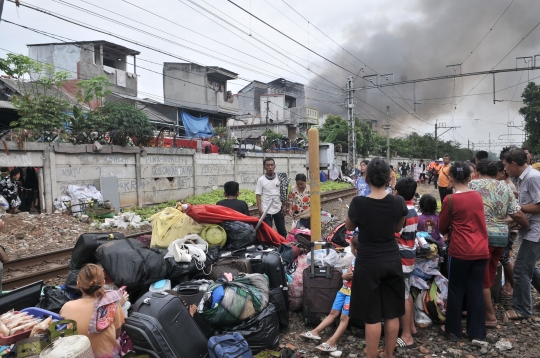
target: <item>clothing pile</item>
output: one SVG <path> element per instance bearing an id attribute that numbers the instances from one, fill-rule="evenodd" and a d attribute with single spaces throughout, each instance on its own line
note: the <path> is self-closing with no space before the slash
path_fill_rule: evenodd
<path id="1" fill-rule="evenodd" d="M 448 279 L 441 272 L 440 268 L 446 265 L 445 259 L 446 255 L 446 248 L 441 246 L 426 232 L 417 232 L 416 238 L 417 248 L 417 255 L 415 263 L 415 267 L 411 275 L 411 293 L 415 303 L 415 323 L 420 327 L 426 327 L 433 323 L 444 323 L 446 319 L 445 317 L 448 292 Z"/>

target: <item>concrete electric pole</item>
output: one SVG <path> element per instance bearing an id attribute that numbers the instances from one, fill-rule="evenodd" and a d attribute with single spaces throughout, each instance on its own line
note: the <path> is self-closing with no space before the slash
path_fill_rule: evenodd
<path id="1" fill-rule="evenodd" d="M 346 87 L 347 96 L 346 99 L 346 103 L 348 119 L 348 153 L 347 160 L 349 167 L 349 171 L 354 170 L 356 163 L 356 140 L 355 129 L 354 106 L 354 81 L 352 76 L 348 77 L 348 81 Z"/>
<path id="2" fill-rule="evenodd" d="M 390 127 L 390 120 L 389 122 L 390 116 L 390 106 L 386 106 L 386 121 L 382 128 L 387 131 L 386 132 L 386 144 L 387 148 L 386 153 L 386 160 L 389 165 L 390 163 L 390 131 L 389 133 Z"/>

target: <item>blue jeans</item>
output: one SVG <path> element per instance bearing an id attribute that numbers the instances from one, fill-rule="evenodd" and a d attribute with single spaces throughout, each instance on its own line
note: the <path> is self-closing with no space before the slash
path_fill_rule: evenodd
<path id="1" fill-rule="evenodd" d="M 536 267 L 536 263 L 540 258 L 540 243 L 526 240 L 522 240 L 514 265 L 514 277 L 513 300 L 513 309 L 518 313 L 526 317 L 532 316 L 531 289 L 531 283 L 536 290 L 540 292 L 540 269 Z"/>
<path id="2" fill-rule="evenodd" d="M 483 280 L 487 259 L 477 260 L 464 260 L 448 256 L 448 262 L 449 280 L 445 331 L 453 334 L 458 337 L 462 337 L 461 324 L 462 311 L 465 292 L 467 293 L 467 335 L 475 339 L 485 340 L 486 335 L 484 297 L 483 294 Z"/>

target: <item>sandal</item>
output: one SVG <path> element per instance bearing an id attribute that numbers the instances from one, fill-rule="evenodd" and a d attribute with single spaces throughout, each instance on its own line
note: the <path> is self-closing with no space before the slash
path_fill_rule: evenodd
<path id="1" fill-rule="evenodd" d="M 333 352 L 337 350 L 337 347 L 332 347 L 328 344 L 325 342 L 323 343 L 322 343 L 318 346 L 315 348 L 317 349 L 324 352 Z"/>
<path id="2" fill-rule="evenodd" d="M 321 338 L 320 336 L 316 336 L 311 333 L 311 331 L 308 331 L 303 333 L 299 336 L 305 339 L 312 340 L 321 340 Z"/>
<path id="3" fill-rule="evenodd" d="M 453 342 L 459 342 L 459 337 L 451 333 L 446 332 L 442 327 L 444 326 L 440 326 L 439 329 L 439 333 L 444 336 L 449 340 Z"/>
<path id="4" fill-rule="evenodd" d="M 485 324 L 486 328 L 491 328 L 496 329 L 500 328 L 497 324 L 497 320 L 491 321 L 487 321 L 487 319 Z"/>
<path id="5" fill-rule="evenodd" d="M 396 343 L 397 347 L 401 348 L 408 349 L 416 348 L 416 344 L 414 341 L 412 344 L 408 345 L 406 343 L 402 338 L 398 337 Z"/>
<path id="6" fill-rule="evenodd" d="M 503 314 L 510 320 L 521 320 L 529 318 L 522 315 L 514 310 L 510 310 L 508 311 L 507 311 Z"/>

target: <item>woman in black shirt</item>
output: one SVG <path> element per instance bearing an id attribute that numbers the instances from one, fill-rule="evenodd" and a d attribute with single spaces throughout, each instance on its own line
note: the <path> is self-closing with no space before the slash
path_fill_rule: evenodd
<path id="1" fill-rule="evenodd" d="M 408 210 L 402 197 L 389 194 L 384 190 L 389 180 L 390 170 L 388 163 L 379 158 L 375 158 L 368 164 L 366 180 L 371 189 L 371 194 L 366 197 L 354 197 L 351 203 L 346 220 L 346 226 L 349 231 L 358 228 L 358 238 L 359 242 L 355 269 L 352 281 L 352 286 L 350 310 L 350 317 L 358 319 L 365 323 L 366 339 L 366 351 L 369 358 L 376 357 L 381 331 L 381 320 L 385 320 L 385 345 L 384 358 L 392 357 L 398 335 L 399 325 L 399 318 L 405 314 L 405 305 L 404 296 L 405 288 L 400 256 L 395 233 L 400 232 L 404 224 Z"/>

